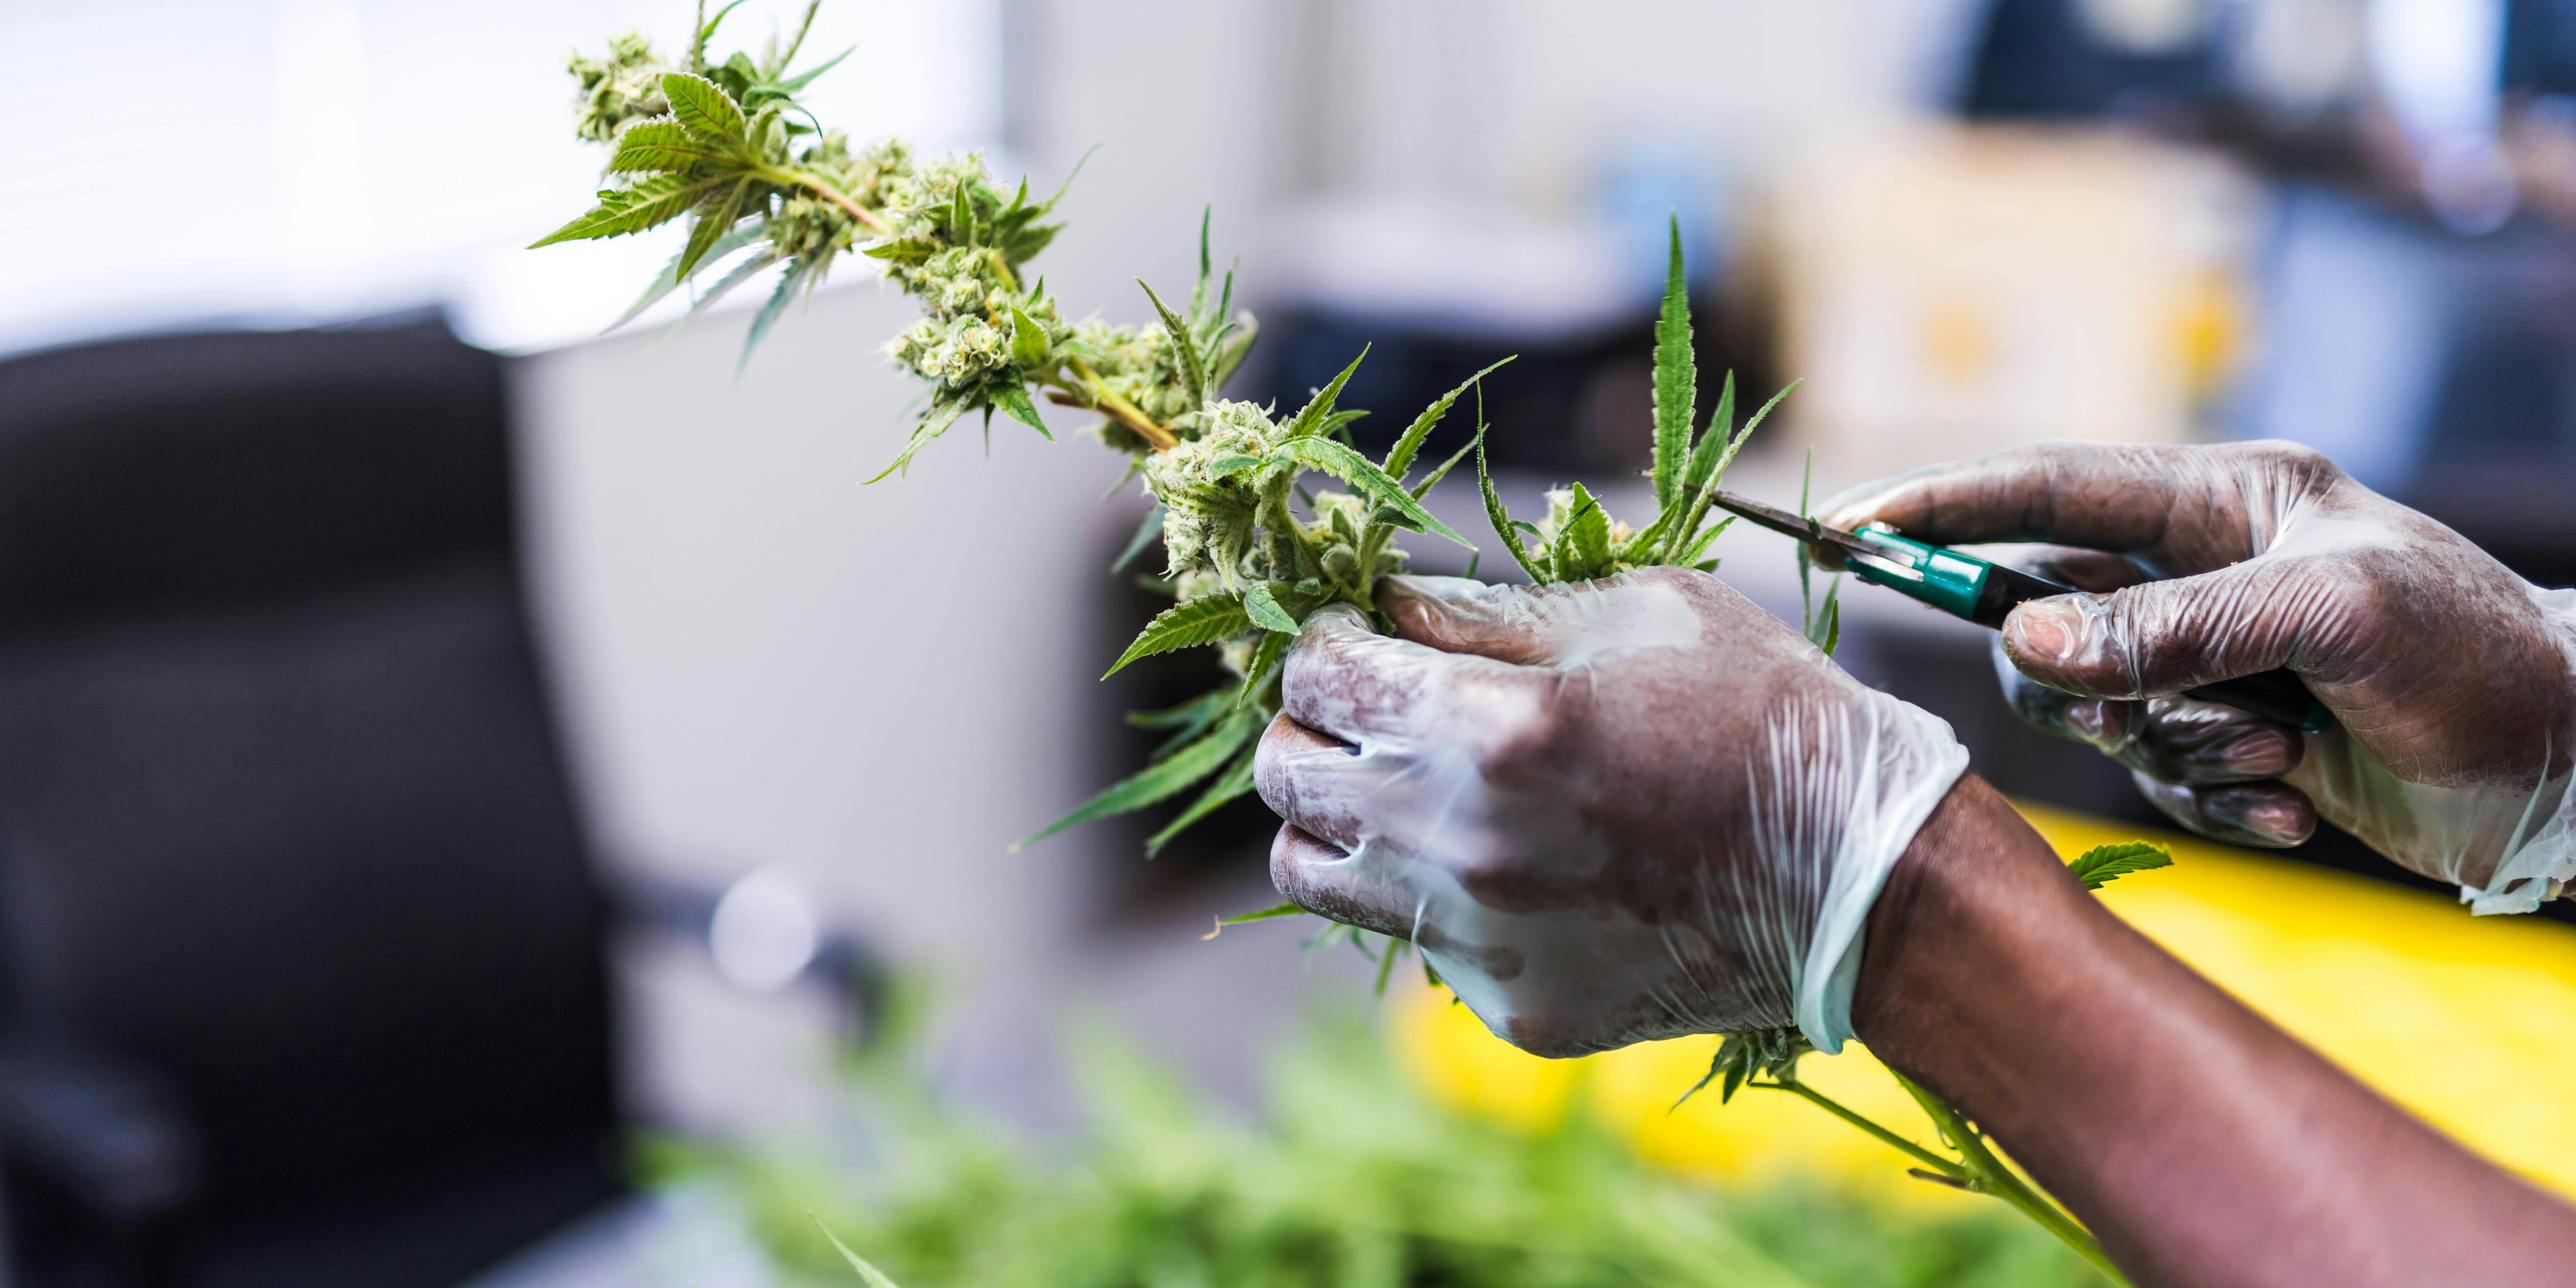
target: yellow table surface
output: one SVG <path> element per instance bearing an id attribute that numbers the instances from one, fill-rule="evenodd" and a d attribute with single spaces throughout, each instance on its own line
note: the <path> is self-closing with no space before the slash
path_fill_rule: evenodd
<path id="1" fill-rule="evenodd" d="M 2067 857 L 2102 843 L 2148 838 L 2171 847 L 2176 866 L 2123 878 L 2100 893 L 2106 905 L 2238 997 L 2378 1089 L 2495 1161 L 2576 1198 L 2576 1110 L 2567 1087 L 2576 1082 L 2576 927 L 2525 917 L 2474 917 L 2453 900 L 2260 854 L 2023 804 L 2023 814 Z M 1674 1110 L 1674 1100 L 1706 1071 L 1715 1038 L 1674 1039 L 1572 1061 L 1543 1061 L 1503 1044 L 1444 992 L 1418 986 L 1390 993 L 1389 1030 L 1405 1067 L 1439 1101 L 1533 1127 L 1554 1121 L 1583 1096 L 1597 1116 L 1631 1137 L 1645 1155 L 1685 1172 L 1740 1182 L 1800 1168 L 1911 1205 L 1940 1206 L 1984 1201 L 1904 1178 L 1904 1157 L 1788 1095 L 1752 1090 L 1721 1106 L 1712 1089 Z M 1822 1091 L 1898 1130 L 1928 1141 L 1931 1128 L 1873 1059 L 1855 1046 L 1839 1057 L 1809 1056 L 1800 1075 Z"/>

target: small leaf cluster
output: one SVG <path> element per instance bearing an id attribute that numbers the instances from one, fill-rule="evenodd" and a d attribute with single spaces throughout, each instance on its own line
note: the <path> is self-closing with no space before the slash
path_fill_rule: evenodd
<path id="1" fill-rule="evenodd" d="M 1480 450 L 1477 467 L 1489 522 L 1508 553 L 1535 584 L 1591 580 L 1645 567 L 1674 564 L 1713 572 L 1718 562 L 1707 553 L 1733 517 L 1709 523 L 1713 489 L 1752 432 L 1789 393 L 1785 387 L 1740 427 L 1735 426 L 1735 390 L 1732 372 L 1726 376 L 1707 427 L 1694 433 L 1697 375 L 1678 217 L 1670 224 L 1667 277 L 1653 352 L 1654 409 L 1652 474 L 1659 513 L 1641 529 L 1613 519 L 1582 483 L 1547 493 L 1547 514 L 1536 524 L 1513 519 L 1499 497 Z"/>

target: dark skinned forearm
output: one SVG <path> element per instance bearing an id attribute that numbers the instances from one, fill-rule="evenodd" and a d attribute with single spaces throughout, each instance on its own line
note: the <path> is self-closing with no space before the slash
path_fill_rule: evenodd
<path id="1" fill-rule="evenodd" d="M 1952 1101 L 2092 1229 L 2112 1257 L 2142 1285 L 2373 1288 L 2378 1285 L 2567 1283 L 2576 1273 L 2576 1210 L 2479 1159 L 2327 1063 L 2104 910 L 1992 788 L 1970 774 L 1947 796 L 1901 860 L 1872 915 L 1853 1019 L 1859 1037 L 1885 1062 Z"/>

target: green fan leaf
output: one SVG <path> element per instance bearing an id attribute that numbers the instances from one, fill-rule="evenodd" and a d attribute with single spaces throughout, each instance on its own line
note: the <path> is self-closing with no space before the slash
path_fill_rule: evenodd
<path id="1" fill-rule="evenodd" d="M 1218 642 L 1252 627 L 1240 592 L 1205 596 L 1175 605 L 1155 617 L 1102 678 L 1141 658 L 1183 648 Z"/>
<path id="2" fill-rule="evenodd" d="M 678 218 L 735 179 L 731 175 L 706 176 L 654 175 L 622 189 L 605 190 L 598 195 L 599 205 L 530 245 L 530 249 L 566 241 L 612 237 L 643 231 Z"/>
<path id="3" fill-rule="evenodd" d="M 739 166 L 742 160 L 736 153 L 720 145 L 710 143 L 674 120 L 648 120 L 631 126 L 618 136 L 618 148 L 605 168 L 612 173 L 685 172 L 712 166 Z"/>
<path id="4" fill-rule="evenodd" d="M 1388 475 L 1399 480 L 1404 478 L 1424 441 L 1460 397 L 1494 370 L 1514 360 L 1514 356 L 1508 356 L 1479 371 L 1429 405 L 1399 437 L 1386 456 L 1382 469 Z"/>
<path id="5" fill-rule="evenodd" d="M 1266 723 L 1258 712 L 1242 712 L 1228 718 L 1206 736 L 1095 795 L 1074 810 L 1011 848 L 1018 850 L 1081 823 L 1145 807 L 1179 793 L 1222 767 Z"/>
<path id="6" fill-rule="evenodd" d="M 799 259 L 792 262 L 776 284 L 771 294 L 752 319 L 738 363 L 737 375 L 746 367 L 753 352 L 762 341 L 798 290 L 814 277 L 815 267 L 811 260 Z"/>
<path id="7" fill-rule="evenodd" d="M 1112 574 L 1124 572 L 1162 532 L 1166 508 L 1158 503 L 1149 509 L 1110 568 Z"/>
<path id="8" fill-rule="evenodd" d="M 752 190 L 758 186 L 757 181 L 746 178 L 734 182 L 730 188 L 712 195 L 700 210 L 691 228 L 690 236 L 682 251 L 677 271 L 685 279 L 721 237 L 732 229 L 750 202 Z"/>
<path id="9" fill-rule="evenodd" d="M 872 484 L 904 470 L 915 454 L 930 442 L 944 434 L 969 407 L 964 399 L 950 397 L 935 400 L 893 463 L 866 482 Z"/>
<path id="10" fill-rule="evenodd" d="M 2143 840 L 2094 847 L 2067 864 L 2068 870 L 2089 890 L 2097 890 L 2121 876 L 2172 866 L 2173 858 L 2165 847 Z"/>
<path id="11" fill-rule="evenodd" d="M 631 321 L 676 289 L 681 279 L 676 272 L 681 259 L 676 253 L 641 296 L 602 331 L 613 331 Z M 765 229 L 759 222 L 745 221 L 728 233 L 705 253 L 709 260 L 721 259 L 763 235 Z"/>
<path id="12" fill-rule="evenodd" d="M 1425 509 L 1407 490 L 1354 450 L 1335 441 L 1317 437 L 1295 437 L 1271 450 L 1272 461 L 1292 462 L 1329 474 L 1363 495 L 1369 502 L 1398 514 L 1408 525 L 1472 548 L 1472 544 Z M 1320 399 L 1339 389 L 1340 378 Z"/>
<path id="13" fill-rule="evenodd" d="M 1148 839 L 1145 849 L 1149 858 L 1157 855 L 1166 844 L 1188 828 L 1225 805 L 1251 792 L 1254 786 L 1253 771 L 1256 748 L 1247 748 L 1227 770 L 1212 782 L 1200 796 Z"/>
<path id="14" fill-rule="evenodd" d="M 1545 584 L 1550 580 L 1532 561 L 1529 552 L 1525 549 L 1491 478 L 1481 433 L 1476 444 L 1477 471 L 1482 497 L 1491 526 L 1516 562 L 1535 584 Z"/>
<path id="15" fill-rule="evenodd" d="M 1294 635 L 1300 629 L 1297 620 L 1278 600 L 1270 583 L 1264 582 L 1251 585 L 1242 596 L 1243 611 L 1252 623 L 1269 631 Z"/>
<path id="16" fill-rule="evenodd" d="M 1687 288 L 1677 214 L 1669 223 L 1669 253 L 1665 292 L 1656 328 L 1653 356 L 1653 399 L 1655 422 L 1653 453 L 1653 478 L 1658 506 L 1669 510 L 1679 497 L 1695 409 L 1695 370 Z"/>
<path id="17" fill-rule="evenodd" d="M 743 258 L 714 283 L 698 294 L 691 304 L 687 314 L 692 316 L 708 308 L 761 271 L 778 262 L 778 256 L 773 252 L 765 251 Z M 722 244 L 723 238 L 716 238 L 701 262 L 715 263 L 714 246 Z"/>
<path id="18" fill-rule="evenodd" d="M 737 153 L 746 142 L 747 122 L 739 106 L 715 83 L 703 77 L 681 72 L 663 74 L 660 85 L 677 123 L 705 143 L 732 146 Z"/>
<path id="19" fill-rule="evenodd" d="M 1284 434 L 1291 439 L 1309 437 L 1320 433 L 1343 387 L 1367 355 L 1369 349 L 1364 346 L 1360 354 L 1310 400 L 1287 424 Z"/>
<path id="20" fill-rule="evenodd" d="M 1423 499 L 1450 472 L 1471 454 L 1481 448 L 1485 432 L 1480 428 L 1474 437 L 1417 483 L 1410 485 L 1409 492 L 1417 501 Z"/>

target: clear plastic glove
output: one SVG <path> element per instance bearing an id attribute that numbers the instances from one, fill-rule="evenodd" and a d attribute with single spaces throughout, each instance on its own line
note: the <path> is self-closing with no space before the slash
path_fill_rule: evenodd
<path id="1" fill-rule="evenodd" d="M 2459 885 L 2478 912 L 2529 912 L 2575 874 L 2576 592 L 2539 590 L 2452 531 L 2355 483 L 2315 451 L 2286 443 L 2247 443 L 2202 447 L 2120 447 L 2057 443 L 2012 450 L 1864 486 L 1829 504 L 1824 521 L 1841 527 L 1881 520 L 1913 538 L 1943 543 L 2047 541 L 2032 569 L 2095 593 L 2025 603 L 2004 625 L 1999 672 L 2016 710 L 2041 728 L 2097 746 L 2129 766 L 2148 797 L 2184 826 L 2223 840 L 2276 847 L 2304 841 L 2321 815 L 2413 871 Z M 2173 696 L 2190 687 L 2279 667 L 2295 671 L 2340 722 L 2309 736 L 2231 708 Z"/>
<path id="2" fill-rule="evenodd" d="M 1286 659 L 1283 714 L 1264 735 L 1254 770 L 1261 797 L 1287 821 L 1272 848 L 1272 874 L 1283 895 L 1310 911 L 1411 942 L 1495 1033 L 1539 1055 L 1570 1056 L 1664 1036 L 1796 1026 L 1827 1052 L 1845 1040 L 1865 918 L 1891 867 L 1966 765 L 1967 754 L 1938 718 L 1854 681 L 1795 632 L 1708 574 L 1659 568 L 1592 583 L 1530 588 L 1443 578 L 1388 578 L 1377 598 L 1402 637 L 1378 636 L 1355 609 L 1317 612 Z"/>

